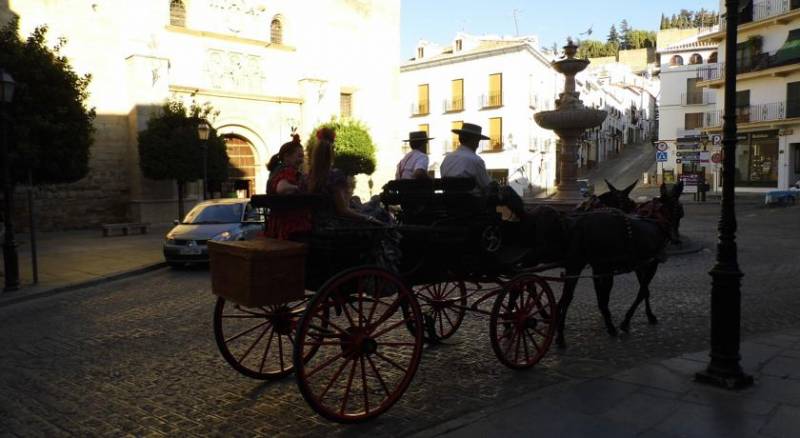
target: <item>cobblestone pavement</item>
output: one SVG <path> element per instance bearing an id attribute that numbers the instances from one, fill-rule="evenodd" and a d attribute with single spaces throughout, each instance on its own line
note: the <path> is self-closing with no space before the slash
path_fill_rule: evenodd
<path id="1" fill-rule="evenodd" d="M 214 435 L 239 436 L 404 435 L 570 378 L 604 375 L 649 360 L 708 348 L 709 269 L 713 264 L 713 251 L 674 258 L 660 268 L 652 284 L 654 310 L 661 323 L 649 327 L 642 311 L 633 320 L 631 334 L 614 339 L 607 336 L 588 280 L 581 280 L 567 323 L 567 350 L 552 350 L 535 369 L 519 372 L 506 369 L 496 361 L 488 341 L 488 318 L 468 316 L 458 333 L 445 344 L 426 349 L 419 370 L 404 397 L 385 416 L 364 425 L 342 426 L 327 422 L 313 412 L 301 398 L 293 378 L 265 383 L 241 376 L 225 363 L 214 344 L 211 321 L 214 303 L 206 270 L 162 271 L 135 278 L 10 306 L 0 309 L 0 436 L 119 435 Z M 743 336 L 799 326 L 800 307 L 796 283 L 799 274 L 800 207 L 773 209 L 744 205 L 739 210 L 740 259 L 743 271 Z M 718 206 L 689 204 L 682 232 L 711 246 L 714 240 Z M 612 296 L 612 311 L 618 323 L 635 294 L 636 286 L 634 275 L 618 276 Z"/>

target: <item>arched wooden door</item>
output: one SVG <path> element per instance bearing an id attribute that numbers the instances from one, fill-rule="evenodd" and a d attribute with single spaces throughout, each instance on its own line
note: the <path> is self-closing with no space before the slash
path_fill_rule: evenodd
<path id="1" fill-rule="evenodd" d="M 234 135 L 227 135 L 225 138 L 229 160 L 229 179 L 222 186 L 223 195 L 235 193 L 237 198 L 248 198 L 255 193 L 256 161 L 253 145 L 246 139 L 242 137 Z"/>

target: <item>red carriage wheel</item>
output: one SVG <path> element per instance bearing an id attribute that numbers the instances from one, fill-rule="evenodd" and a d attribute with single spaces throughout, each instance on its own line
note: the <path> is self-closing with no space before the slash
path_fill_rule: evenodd
<path id="1" fill-rule="evenodd" d="M 425 284 L 414 288 L 414 292 L 420 305 L 425 323 L 424 337 L 427 341 L 447 339 L 455 333 L 461 324 L 466 313 L 467 299 L 467 291 L 463 280 Z M 409 326 L 409 330 L 413 330 L 413 326 Z M 432 334 L 435 339 L 429 339 Z"/>
<path id="2" fill-rule="evenodd" d="M 547 352 L 555 334 L 557 323 L 557 304 L 551 289 L 546 281 L 535 275 L 524 274 L 514 278 L 504 285 L 503 291 L 499 294 L 493 306 L 490 318 L 490 338 L 492 347 L 499 361 L 510 368 L 523 369 L 535 366 Z"/>
<path id="3" fill-rule="evenodd" d="M 312 299 L 298 327 L 294 359 L 298 386 L 305 400 L 318 413 L 329 420 L 345 423 L 364 421 L 378 416 L 390 408 L 402 395 L 408 387 L 420 362 L 423 343 L 421 310 L 413 294 L 400 278 L 386 270 L 376 267 L 362 267 L 344 271 L 326 282 Z M 413 332 L 407 329 L 409 323 L 415 327 Z M 310 351 L 316 352 L 304 361 Z"/>
<path id="4" fill-rule="evenodd" d="M 235 369 L 246 376 L 257 379 L 274 379 L 286 376 L 293 371 L 293 350 L 296 327 L 311 296 L 301 300 L 279 305 L 256 307 L 245 307 L 226 300 L 222 297 L 218 298 L 215 308 L 213 324 L 216 343 L 224 359 Z"/>

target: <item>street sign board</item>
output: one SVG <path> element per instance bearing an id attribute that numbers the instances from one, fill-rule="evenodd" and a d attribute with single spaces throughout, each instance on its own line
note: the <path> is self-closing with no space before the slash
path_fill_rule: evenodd
<path id="1" fill-rule="evenodd" d="M 722 138 L 723 137 L 719 134 L 715 134 L 711 136 L 711 140 L 713 145 L 717 145 L 721 144 Z"/>
<path id="2" fill-rule="evenodd" d="M 668 152 L 664 151 L 657 151 L 656 154 L 656 162 L 666 162 L 668 159 Z"/>
<path id="3" fill-rule="evenodd" d="M 686 162 L 705 163 L 709 163 L 711 158 L 711 152 L 695 151 L 679 151 L 675 154 L 683 161 Z"/>
<path id="4" fill-rule="evenodd" d="M 700 176 L 696 174 L 682 174 L 679 179 L 683 182 L 684 186 L 683 193 L 698 193 L 698 186 L 700 182 Z"/>

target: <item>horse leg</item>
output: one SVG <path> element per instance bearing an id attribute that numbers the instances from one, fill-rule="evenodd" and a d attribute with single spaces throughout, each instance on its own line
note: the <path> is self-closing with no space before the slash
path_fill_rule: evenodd
<path id="1" fill-rule="evenodd" d="M 643 301 L 645 301 L 646 311 L 648 314 L 648 318 L 651 322 L 655 320 L 655 317 L 649 309 L 649 284 L 655 273 L 655 269 L 658 263 L 654 261 L 649 264 L 636 270 L 637 279 L 638 279 L 640 287 L 636 297 L 630 308 L 627 312 L 624 320 L 620 327 L 624 332 L 628 332 L 631 319 L 639 305 Z"/>
<path id="2" fill-rule="evenodd" d="M 617 336 L 617 330 L 613 323 L 609 308 L 610 293 L 613 286 L 613 276 L 609 270 L 608 272 L 604 269 L 593 269 L 593 278 L 595 290 L 597 298 L 597 303 L 600 311 L 603 317 L 606 328 L 610 336 Z"/>
<path id="3" fill-rule="evenodd" d="M 654 325 L 658 323 L 658 321 L 656 317 L 651 310 L 649 285 L 653 278 L 656 272 L 658 267 L 658 261 L 653 261 L 651 265 L 645 267 L 646 271 L 646 282 L 644 283 L 644 287 L 646 291 L 645 298 L 645 309 L 649 324 Z"/>
<path id="4" fill-rule="evenodd" d="M 562 348 L 566 347 L 564 336 L 564 330 L 567 310 L 573 298 L 578 279 L 577 277 L 580 273 L 582 269 L 568 268 L 565 271 L 567 278 L 564 283 L 562 296 L 558 304 L 558 315 L 557 330 L 556 343 L 558 347 Z"/>

